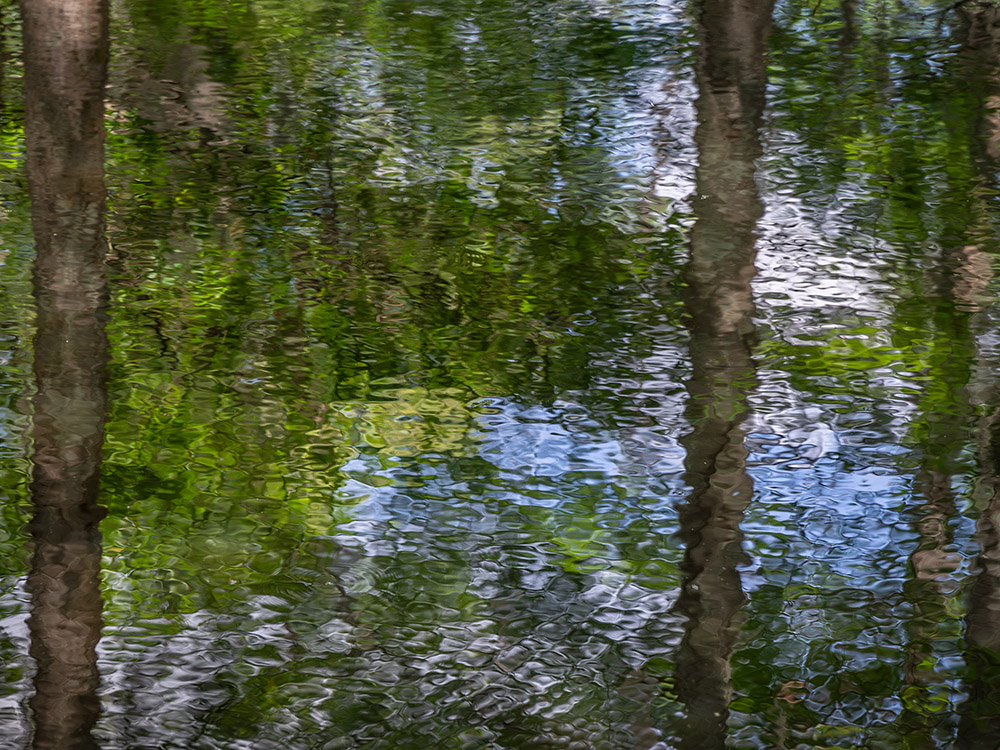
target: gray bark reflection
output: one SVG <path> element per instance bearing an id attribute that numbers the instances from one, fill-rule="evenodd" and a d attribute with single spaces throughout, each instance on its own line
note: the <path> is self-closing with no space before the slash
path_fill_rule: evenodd
<path id="1" fill-rule="evenodd" d="M 36 302 L 34 444 L 32 495 L 36 514 L 30 526 L 34 549 L 28 581 L 32 599 L 31 654 L 36 663 L 35 693 L 30 702 L 35 725 L 33 748 L 96 748 L 90 731 L 98 716 L 96 645 L 100 635 L 102 604 L 99 582 L 101 548 L 98 524 L 103 511 L 96 505 L 106 405 L 105 374 L 107 347 L 103 318 L 106 294 L 103 265 L 105 192 L 103 172 L 103 99 L 108 53 L 107 4 L 101 0 L 22 0 L 25 67 L 25 122 L 28 176 L 36 250 L 34 286 Z"/>
<path id="2" fill-rule="evenodd" d="M 755 161 L 762 152 L 758 134 L 764 102 L 766 77 L 765 56 L 772 4 L 769 0 L 704 0 L 701 6 L 696 141 L 699 153 L 696 183 L 695 223 L 691 234 L 689 262 L 685 270 L 685 303 L 691 322 L 690 354 L 693 372 L 688 384 L 691 433 L 684 438 L 686 477 L 692 491 L 679 511 L 680 535 L 686 547 L 683 584 L 676 608 L 688 619 L 677 657 L 677 693 L 687 712 L 680 731 L 681 748 L 724 748 L 730 696 L 729 661 L 737 631 L 734 620 L 744 600 L 738 568 L 742 560 L 740 521 L 752 493 L 752 482 L 747 472 L 743 425 L 748 409 L 748 394 L 755 381 L 755 366 L 750 352 L 753 337 L 751 280 L 755 274 L 755 225 L 763 210 L 755 182 Z"/>
<path id="3" fill-rule="evenodd" d="M 959 732 L 955 747 L 965 750 L 995 749 L 1000 746 L 1000 409 L 994 407 L 993 413 L 982 420 L 979 430 L 981 487 L 989 498 L 977 522 L 980 551 L 972 584 L 970 588 L 965 623 L 966 699 L 960 707 Z M 963 26 L 959 31 L 964 37 L 960 58 L 966 65 L 963 78 L 982 93 L 982 105 L 975 126 L 980 150 L 977 155 L 986 195 L 991 195 L 995 187 L 995 174 L 1000 151 L 1000 118 L 996 104 L 1000 89 L 997 66 L 1000 61 L 1000 9 L 982 4 L 961 7 Z M 968 255 L 979 251 L 979 244 L 966 248 Z M 990 400 L 996 403 L 997 393 L 994 383 Z M 982 291 L 983 283 L 974 284 L 973 291 Z M 966 274 L 972 278 L 986 274 Z"/>

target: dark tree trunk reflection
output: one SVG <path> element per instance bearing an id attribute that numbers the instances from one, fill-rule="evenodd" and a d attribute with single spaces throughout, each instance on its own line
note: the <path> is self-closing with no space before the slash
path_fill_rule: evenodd
<path id="1" fill-rule="evenodd" d="M 1000 410 L 996 409 L 997 394 L 996 385 L 987 385 L 995 411 L 981 421 L 979 431 L 980 487 L 988 498 L 976 524 L 980 550 L 972 583 L 968 590 L 968 603 L 965 620 L 966 699 L 960 707 L 959 731 L 955 747 L 965 750 L 994 749 L 1000 746 Z M 982 188 L 973 190 L 966 200 L 984 205 L 983 216 L 989 217 L 996 184 L 997 160 L 1000 156 L 1000 122 L 998 118 L 997 97 L 1000 93 L 1000 10 L 986 4 L 968 4 L 959 8 L 963 23 L 957 28 L 961 44 L 959 55 L 961 79 L 979 98 L 979 108 L 973 121 L 968 123 L 975 135 L 972 151 Z M 992 272 L 989 256 L 979 250 L 993 241 L 989 221 L 984 220 L 963 247 L 964 263 L 957 267 L 965 310 L 978 311 L 976 299 L 985 290 Z"/>
<path id="2" fill-rule="evenodd" d="M 771 0 L 705 0 L 701 6 L 696 139 L 699 155 L 696 183 L 695 223 L 691 235 L 689 262 L 685 270 L 685 303 L 691 322 L 690 352 L 693 370 L 688 385 L 691 432 L 685 439 L 687 480 L 692 489 L 680 512 L 680 534 L 685 545 L 684 578 L 677 608 L 688 619 L 677 659 L 677 693 L 687 712 L 681 731 L 681 748 L 724 748 L 730 694 L 729 661 L 737 630 L 734 620 L 744 600 L 738 568 L 742 560 L 740 521 L 753 489 L 746 467 L 743 424 L 748 410 L 748 394 L 755 381 L 755 366 L 750 352 L 753 337 L 751 280 L 755 274 L 755 225 L 763 210 L 755 182 L 755 161 L 761 153 L 758 131 L 764 104 L 766 78 L 765 55 L 772 5 Z"/>
<path id="3" fill-rule="evenodd" d="M 1000 63 L 1000 8 L 990 5 L 977 3 L 963 6 L 960 10 L 962 21 L 959 31 L 961 38 L 960 56 L 967 65 L 962 77 L 982 93 L 980 110 L 976 121 L 968 124 L 976 129 L 980 148 L 981 167 L 986 175 L 995 171 L 996 161 L 1000 156 L 1000 110 L 997 106 L 997 97 L 1000 93 L 1000 75 L 997 68 Z"/>
<path id="4" fill-rule="evenodd" d="M 977 564 L 978 569 L 969 592 L 965 637 L 965 655 L 967 674 L 965 688 L 968 697 L 962 706 L 957 747 L 963 750 L 1000 747 L 1000 415 L 995 413 L 984 423 L 981 456 L 982 467 L 985 475 L 983 482 L 989 490 L 990 498 L 978 521 L 978 533 L 981 549 Z"/>
<path id="5" fill-rule="evenodd" d="M 36 663 L 35 694 L 30 701 L 35 725 L 34 748 L 96 748 L 90 732 L 98 715 L 96 645 L 100 635 L 102 603 L 99 582 L 101 547 L 98 525 L 102 512 L 96 504 L 106 407 L 105 374 L 107 347 L 103 318 L 106 296 L 103 259 L 105 253 L 103 151 L 104 138 L 103 101 L 108 52 L 107 5 L 101 0 L 22 0 L 25 71 L 25 122 L 28 176 L 36 250 L 34 286 L 36 302 L 34 445 L 32 495 L 36 513 L 31 525 L 34 552 L 27 584 L 32 595 L 31 654 Z"/>

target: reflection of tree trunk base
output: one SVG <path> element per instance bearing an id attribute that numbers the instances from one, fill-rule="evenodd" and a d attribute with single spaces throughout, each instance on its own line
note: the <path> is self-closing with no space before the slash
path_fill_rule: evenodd
<path id="1" fill-rule="evenodd" d="M 656 678 L 641 671 L 637 670 L 628 674 L 618 689 L 619 694 L 639 705 L 638 709 L 631 714 L 632 720 L 630 727 L 635 742 L 634 746 L 635 750 L 649 750 L 660 742 L 660 733 L 653 727 L 653 704 L 660 691 L 660 683 Z"/>
<path id="2" fill-rule="evenodd" d="M 993 410 L 979 425 L 979 458 L 986 474 L 981 487 L 989 491 L 989 500 L 978 519 L 977 528 L 981 551 L 977 563 L 978 571 L 970 588 L 965 623 L 965 648 L 966 677 L 963 681 L 968 697 L 959 708 L 960 718 L 957 746 L 960 750 L 997 750 L 1000 746 L 1000 411 Z"/>
<path id="3" fill-rule="evenodd" d="M 967 646 L 965 655 L 967 675 L 965 682 L 968 697 L 960 708 L 961 715 L 958 747 L 963 750 L 994 749 L 1000 747 L 1000 563 L 994 563 L 987 555 L 997 555 L 998 547 L 994 538 L 984 542 L 984 559 L 980 560 L 981 569 L 970 591 L 968 612 L 966 618 L 966 638 Z"/>
<path id="4" fill-rule="evenodd" d="M 997 750 L 1000 746 L 1000 652 L 983 650 L 966 655 L 967 667 L 971 677 L 966 684 L 969 694 L 961 709 L 957 748 L 961 750 Z"/>
<path id="5" fill-rule="evenodd" d="M 36 725 L 33 748 L 54 750 L 96 748 L 90 732 L 99 715 L 99 701 L 96 694 L 99 681 L 96 650 L 102 626 L 100 580 L 101 548 L 97 520 L 101 514 L 95 506 L 86 513 L 94 520 L 82 525 L 64 519 L 63 508 L 42 507 L 31 525 L 36 546 L 27 585 L 32 596 L 32 612 L 29 621 L 31 636 L 31 655 L 36 662 L 35 693 L 30 702 Z"/>

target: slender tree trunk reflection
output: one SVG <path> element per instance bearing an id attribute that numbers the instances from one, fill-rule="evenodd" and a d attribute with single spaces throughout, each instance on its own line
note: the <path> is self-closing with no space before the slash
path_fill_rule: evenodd
<path id="1" fill-rule="evenodd" d="M 962 750 L 994 749 L 1000 745 L 1000 413 L 995 412 L 982 426 L 981 465 L 985 476 L 982 483 L 989 489 L 989 500 L 978 521 L 977 528 L 981 549 L 977 564 L 978 569 L 969 592 L 965 637 L 965 655 L 967 674 L 965 685 L 967 699 L 960 708 L 959 736 L 956 746 Z"/>
<path id="2" fill-rule="evenodd" d="M 904 583 L 904 594 L 912 609 L 912 614 L 906 623 L 905 659 L 903 672 L 904 690 L 904 709 L 899 717 L 907 748 L 936 747 L 935 730 L 949 716 L 937 709 L 938 690 L 947 679 L 940 669 L 937 641 L 942 638 L 941 625 L 948 621 L 948 607 L 953 594 L 948 575 L 957 565 L 957 556 L 948 552 L 947 548 L 951 541 L 951 522 L 956 513 L 951 474 L 924 467 L 916 476 L 916 486 L 924 502 L 915 511 L 914 528 L 918 535 L 918 542 L 908 558 L 911 578 Z M 938 443 L 927 440 L 928 451 L 941 447 Z"/>
<path id="3" fill-rule="evenodd" d="M 985 478 L 983 482 L 990 490 L 990 499 L 978 522 L 981 551 L 977 564 L 978 569 L 969 592 L 969 601 L 966 615 L 965 654 L 967 677 L 965 684 L 967 698 L 960 709 L 959 735 L 956 747 L 966 750 L 1000 747 L 1000 415 L 994 413 L 984 424 L 981 457 Z"/>
<path id="4" fill-rule="evenodd" d="M 772 5 L 771 0 L 705 0 L 701 5 L 696 139 L 699 155 L 696 183 L 695 223 L 691 235 L 689 262 L 685 270 L 685 303 L 691 322 L 690 352 L 693 370 L 688 385 L 691 432 L 685 439 L 687 480 L 692 489 L 680 512 L 680 533 L 686 547 L 683 582 L 677 608 L 688 619 L 677 659 L 677 693 L 687 712 L 681 731 L 681 748 L 724 748 L 730 695 L 729 661 L 737 631 L 734 619 L 744 599 L 738 568 L 742 559 L 740 522 L 753 489 L 746 467 L 743 424 L 748 410 L 748 394 L 755 381 L 755 366 L 751 356 L 755 230 L 762 208 L 755 181 L 755 161 L 761 152 L 758 133 L 764 102 L 766 78 L 765 55 Z"/>
<path id="5" fill-rule="evenodd" d="M 979 431 L 980 486 L 989 497 L 976 522 L 980 551 L 968 597 L 965 625 L 966 699 L 960 707 L 959 731 L 955 746 L 961 750 L 995 749 L 1000 746 L 1000 409 L 996 408 L 996 385 L 992 384 L 989 401 L 994 405 L 993 413 L 982 420 Z M 978 147 L 972 148 L 985 190 L 970 197 L 987 205 L 995 195 L 1000 121 L 997 110 L 1000 99 L 1000 77 L 997 72 L 1000 61 L 1000 9 L 983 3 L 961 7 L 964 24 L 960 31 L 964 37 L 960 55 L 963 64 L 962 79 L 982 96 L 978 121 L 973 123 Z M 988 281 L 991 270 L 989 262 L 968 269 L 963 284 L 967 309 L 976 310 L 976 296 L 983 291 Z M 979 258 L 980 243 L 974 241 L 963 250 L 969 263 Z M 982 237 L 989 242 L 988 223 Z M 995 373 L 990 373 L 990 381 L 995 380 Z"/>
<path id="6" fill-rule="evenodd" d="M 964 74 L 969 83 L 975 84 L 978 90 L 983 93 L 979 122 L 969 123 L 977 129 L 981 151 L 980 158 L 987 174 L 995 172 L 995 162 L 1000 156 L 1000 76 L 997 71 L 1000 53 L 1000 7 L 976 3 L 960 8 L 963 23 L 960 31 L 964 37 L 960 53 L 968 65 Z"/>
<path id="7" fill-rule="evenodd" d="M 35 724 L 33 747 L 68 749 L 97 747 L 90 733 L 98 715 L 96 645 L 100 635 L 102 603 L 99 582 L 101 548 L 98 525 L 102 512 L 96 503 L 106 407 L 105 378 L 107 347 L 103 318 L 106 294 L 103 263 L 105 194 L 103 171 L 103 99 L 108 53 L 107 4 L 101 0 L 22 0 L 25 67 L 25 122 L 28 176 L 36 250 L 34 285 L 36 302 L 34 445 L 32 494 L 36 512 L 31 527 L 34 550 L 27 584 L 32 595 L 31 653 L 37 665 L 35 693 L 30 702 Z"/>
<path id="8" fill-rule="evenodd" d="M 857 39 L 857 10 L 858 0 L 841 0 L 840 6 L 842 19 L 842 24 L 839 42 L 842 55 L 849 55 Z"/>
<path id="9" fill-rule="evenodd" d="M 961 556 L 952 550 L 954 521 L 959 515 L 953 484 L 954 476 L 961 473 L 962 454 L 974 432 L 972 403 L 969 389 L 972 365 L 979 357 L 968 314 L 975 304 L 970 292 L 969 280 L 975 273 L 975 243 L 982 238 L 981 206 L 961 198 L 958 204 L 946 204 L 941 208 L 947 222 L 939 240 L 945 248 L 927 284 L 932 293 L 919 309 L 920 316 L 933 325 L 928 340 L 928 370 L 934 373 L 936 387 L 928 388 L 919 401 L 919 414 L 913 421 L 915 434 L 920 435 L 921 465 L 913 485 L 921 502 L 912 512 L 917 541 L 908 559 L 911 575 L 902 588 L 912 613 L 905 623 L 907 636 L 903 676 L 904 684 L 900 722 L 907 748 L 937 747 L 940 728 L 953 717 L 941 709 L 941 698 L 948 689 L 947 663 L 942 657 L 942 649 L 954 635 L 953 603 L 958 591 L 953 575 L 961 563 Z"/>

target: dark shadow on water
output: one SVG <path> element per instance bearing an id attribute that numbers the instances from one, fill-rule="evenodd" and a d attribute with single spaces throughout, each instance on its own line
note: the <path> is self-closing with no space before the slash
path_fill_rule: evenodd
<path id="1" fill-rule="evenodd" d="M 767 0 L 707 0 L 701 4 L 699 23 L 700 42 L 696 72 L 698 88 L 696 140 L 699 156 L 696 178 L 695 223 L 691 231 L 690 258 L 684 272 L 685 306 L 690 322 L 692 375 L 689 380 L 687 414 L 693 430 L 681 441 L 686 449 L 686 478 L 692 490 L 679 510 L 680 536 L 686 548 L 683 566 L 684 579 L 676 608 L 687 620 L 677 656 L 676 690 L 686 716 L 679 729 L 680 748 L 724 748 L 731 692 L 730 658 L 738 630 L 736 619 L 744 599 L 738 567 L 744 560 L 740 522 L 754 489 L 746 468 L 745 421 L 756 376 L 751 350 L 754 335 L 751 281 L 755 273 L 755 226 L 763 211 L 755 180 L 756 160 L 761 154 L 759 135 L 766 85 L 766 43 L 773 4 Z"/>
<path id="2" fill-rule="evenodd" d="M 23 0 L 25 70 L 25 129 L 28 175 L 36 253 L 34 281 L 36 325 L 34 369 L 37 391 L 34 403 L 32 496 L 35 513 L 30 528 L 34 548 L 28 582 L 32 605 L 30 620 L 31 654 L 37 667 L 30 706 L 34 723 L 33 748 L 66 750 L 97 747 L 91 731 L 99 715 L 96 647 L 102 627 L 100 507 L 96 504 L 107 403 L 105 377 L 108 346 L 105 331 L 105 214 L 103 101 L 108 52 L 107 4 L 98 0 Z"/>

